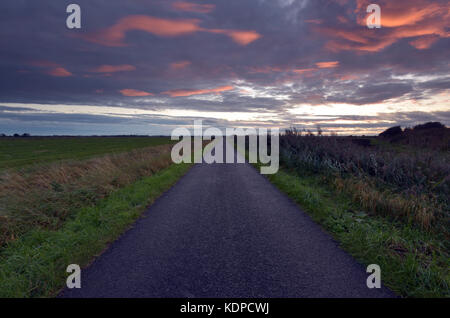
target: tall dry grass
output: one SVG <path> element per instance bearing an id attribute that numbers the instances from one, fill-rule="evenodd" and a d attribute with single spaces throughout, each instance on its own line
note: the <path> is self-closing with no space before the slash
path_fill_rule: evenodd
<path id="1" fill-rule="evenodd" d="M 145 176 L 149 176 L 158 171 L 169 166 L 172 162 L 170 157 L 171 145 L 162 145 L 147 148 L 139 149 L 124 153 L 106 155 L 91 159 L 80 161 L 69 161 L 23 168 L 19 170 L 8 170 L 0 172 L 0 247 L 4 245 L 36 227 L 50 229 L 57 229 L 81 207 L 92 205 L 116 189 L 127 185 Z"/>
<path id="2" fill-rule="evenodd" d="M 388 190 L 383 190 L 377 189 L 370 180 L 359 179 L 355 178 L 345 178 L 335 177 L 333 184 L 337 191 L 341 193 L 346 193 L 350 195 L 354 201 L 359 203 L 362 208 L 371 213 L 385 216 L 400 220 L 409 220 L 414 223 L 419 225 L 423 229 L 430 230 L 432 226 L 436 224 L 437 216 L 437 211 L 443 208 L 434 200 L 430 200 L 429 196 L 423 195 L 406 197 L 406 196 L 394 193 Z"/>
<path id="3" fill-rule="evenodd" d="M 331 136 L 324 136 L 302 135 L 298 130 L 291 130 L 281 137 L 280 144 L 281 162 L 286 166 L 294 169 L 301 173 L 307 173 L 325 175 L 331 184 L 351 195 L 362 207 L 373 213 L 390 216 L 411 222 L 425 229 L 448 229 L 450 199 L 450 156 L 449 152 L 435 151 L 428 149 L 388 149 L 381 146 L 363 146 L 356 144 L 352 138 Z"/>

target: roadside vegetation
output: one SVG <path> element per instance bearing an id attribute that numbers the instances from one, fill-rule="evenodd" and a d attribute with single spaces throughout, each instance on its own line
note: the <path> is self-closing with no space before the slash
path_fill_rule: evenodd
<path id="1" fill-rule="evenodd" d="M 165 191 L 169 189 L 176 181 L 188 171 L 190 164 L 171 165 L 171 166 L 113 192 L 107 197 L 92 205 L 81 208 L 69 219 L 56 230 L 38 227 L 28 232 L 23 236 L 4 247 L 0 253 L 0 297 L 51 297 L 56 296 L 58 292 L 65 284 L 67 276 L 66 269 L 69 264 L 78 264 L 82 267 L 87 266 L 95 256 L 100 255 L 110 243 L 117 239 L 126 229 L 130 227 L 148 206 Z"/>
<path id="2" fill-rule="evenodd" d="M 86 265 L 134 222 L 150 203 L 170 187 L 189 169 L 190 165 L 173 165 L 170 155 L 171 147 L 169 138 L 131 138 L 126 146 L 126 138 L 122 138 L 117 144 L 108 144 L 112 137 L 107 137 L 103 146 L 99 137 L 92 140 L 81 138 L 81 145 L 75 146 L 71 151 L 68 145 L 58 145 L 59 152 L 65 160 L 56 159 L 49 163 L 42 163 L 0 170 L 0 297 L 32 297 L 53 296 L 59 288 L 64 285 L 67 265 L 72 264 Z M 89 152 L 89 158 L 96 152 L 102 154 L 89 159 L 78 160 Z M 65 144 L 68 140 L 58 139 L 60 143 Z M 153 147 L 141 147 L 146 144 L 153 144 Z M 55 140 L 43 141 L 52 144 Z"/>
<path id="3" fill-rule="evenodd" d="M 322 174 L 338 191 L 348 193 L 367 210 L 374 214 L 379 214 L 396 220 L 400 219 L 426 230 L 447 231 L 450 191 L 450 152 L 437 149 L 424 148 L 392 149 L 395 145 L 384 138 L 376 139 L 368 145 L 360 146 L 361 140 L 347 137 L 303 135 L 295 129 L 287 131 L 280 141 L 281 149 L 281 159 L 284 166 L 304 174 Z M 386 141 L 391 146 L 385 146 Z"/>
<path id="4" fill-rule="evenodd" d="M 169 166 L 172 162 L 170 156 L 171 145 L 165 145 L 133 150 L 129 152 L 105 155 L 90 159 L 80 161 L 76 160 L 59 162 L 46 165 L 41 165 L 26 167 L 20 169 L 6 170 L 0 172 L 0 246 L 15 240 L 31 229 L 41 228 L 56 230 L 69 218 L 84 206 L 94 205 L 114 191 Z"/>
<path id="5" fill-rule="evenodd" d="M 400 295 L 412 297 L 450 297 L 449 216 L 450 178 L 449 129 L 432 123 L 405 130 L 399 128 L 375 138 L 322 136 L 320 130 L 315 134 L 295 129 L 288 130 L 280 139 L 281 172 L 268 178 L 302 207 L 340 242 L 345 249 L 361 262 L 367 265 L 375 263 L 381 266 L 383 282 Z"/>

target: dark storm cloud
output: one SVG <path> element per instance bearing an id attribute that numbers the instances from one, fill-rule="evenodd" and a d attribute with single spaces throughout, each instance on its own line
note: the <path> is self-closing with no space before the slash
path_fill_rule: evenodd
<path id="1" fill-rule="evenodd" d="M 107 0 L 76 0 L 82 9 L 82 30 L 68 30 L 65 25 L 67 3 L 51 0 L 30 1 L 24 0 L 3 0 L 0 6 L 0 102 L 12 103 L 67 104 L 129 107 L 155 110 L 172 109 L 231 112 L 282 112 L 298 103 L 347 103 L 361 105 L 381 102 L 394 98 L 409 98 L 422 99 L 448 90 L 449 51 L 450 43 L 445 13 L 446 1 L 405 0 L 393 2 L 380 0 L 387 26 L 379 30 L 368 30 L 361 22 L 365 13 L 365 0 L 260 0 L 250 1 L 234 0 L 186 1 L 181 5 L 174 5 L 175 1 Z M 116 119 L 106 116 L 86 116 L 87 121 L 111 123 Z M 63 121 L 83 121 L 82 117 L 62 114 L 54 120 Z M 42 120 L 42 115 L 17 113 L 16 121 L 22 115 Z M 416 81 L 414 76 L 422 76 L 426 80 Z M 398 76 L 412 74 L 412 78 Z M 394 25 L 399 21 L 404 21 L 402 25 Z"/>

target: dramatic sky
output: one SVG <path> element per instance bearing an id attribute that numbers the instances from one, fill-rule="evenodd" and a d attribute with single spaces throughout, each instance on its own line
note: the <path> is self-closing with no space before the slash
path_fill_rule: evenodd
<path id="1" fill-rule="evenodd" d="M 373 134 L 393 125 L 411 126 L 426 121 L 439 121 L 450 125 L 450 6 L 448 0 L 224 0 L 56 0 L 0 0 L 0 133 L 63 134 L 169 134 L 175 127 L 192 125 L 194 119 L 204 119 L 204 124 L 220 127 L 283 127 L 295 126 L 313 129 L 319 124 L 325 131 L 343 134 Z M 80 4 L 82 14 L 82 28 L 74 31 L 66 27 L 66 6 L 71 3 Z M 372 2 L 381 6 L 381 29 L 369 29 L 366 24 L 366 8 Z"/>

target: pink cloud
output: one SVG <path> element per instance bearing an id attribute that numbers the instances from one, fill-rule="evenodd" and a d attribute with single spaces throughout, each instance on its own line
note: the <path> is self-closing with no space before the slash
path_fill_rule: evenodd
<path id="1" fill-rule="evenodd" d="M 57 67 L 55 68 L 50 70 L 46 73 L 49 75 L 57 77 L 69 77 L 73 75 L 73 74 L 64 68 L 62 67 Z"/>
<path id="2" fill-rule="evenodd" d="M 410 42 L 409 43 L 417 49 L 421 50 L 426 49 L 427 49 L 432 46 L 435 42 L 439 40 L 439 36 L 433 35 L 427 35 L 419 38 Z"/>
<path id="3" fill-rule="evenodd" d="M 153 96 L 154 94 L 144 91 L 137 90 L 133 89 L 123 89 L 119 91 L 123 96 L 132 97 L 138 97 Z"/>
<path id="4" fill-rule="evenodd" d="M 438 4 L 422 0 L 408 0 L 408 5 L 400 1 L 392 1 L 390 0 L 379 3 L 382 8 L 382 27 L 397 27 L 417 24 L 427 18 L 435 15 L 442 11 L 445 8 Z M 369 0 L 357 0 L 357 8 L 354 12 L 358 13 L 358 23 L 365 26 L 368 14 L 365 12 L 368 5 L 374 1 Z"/>
<path id="5" fill-rule="evenodd" d="M 224 34 L 232 38 L 234 42 L 235 42 L 241 45 L 245 46 L 257 40 L 262 37 L 260 34 L 255 31 L 242 31 L 234 30 L 214 29 L 204 29 L 204 31 L 212 33 L 223 34 Z"/>
<path id="6" fill-rule="evenodd" d="M 39 68 L 43 68 L 47 69 L 44 72 L 45 74 L 56 77 L 69 77 L 73 75 L 72 73 L 60 65 L 54 62 L 43 60 L 40 60 L 36 61 L 32 61 L 28 62 L 28 64 Z"/>
<path id="7" fill-rule="evenodd" d="M 110 73 L 126 71 L 132 71 L 136 70 L 136 67 L 132 65 L 124 64 L 126 65 L 102 65 L 96 68 L 91 70 L 91 72 L 98 73 Z"/>
<path id="8" fill-rule="evenodd" d="M 237 30 L 209 29 L 203 28 L 199 26 L 201 20 L 195 19 L 165 19 L 142 15 L 132 15 L 121 19 L 115 24 L 108 28 L 103 29 L 93 33 L 80 36 L 87 41 L 110 47 L 115 47 L 128 46 L 125 42 L 126 33 L 133 30 L 142 31 L 161 37 L 172 37 L 183 36 L 199 32 L 206 32 L 210 33 L 223 34 L 229 37 L 235 42 L 241 45 L 247 45 L 262 37 L 256 31 L 248 30 Z"/>
<path id="9" fill-rule="evenodd" d="M 184 69 L 193 63 L 189 62 L 191 61 L 181 61 L 177 62 L 174 62 L 170 64 L 170 68 L 174 70 L 179 70 Z"/>
<path id="10" fill-rule="evenodd" d="M 344 75 L 337 75 L 340 80 L 344 81 L 355 80 L 360 78 L 360 76 L 359 75 L 351 74 L 346 74 Z"/>
<path id="11" fill-rule="evenodd" d="M 366 26 L 366 20 L 368 15 L 366 11 L 367 6 L 374 1 L 366 0 L 357 0 L 357 6 L 355 12 L 357 16 L 356 20 L 356 24 L 362 27 L 350 29 L 345 25 L 323 26 L 325 27 L 317 26 L 314 30 L 331 38 L 325 46 L 330 50 L 336 52 L 344 50 L 364 52 L 378 52 L 405 38 L 421 38 L 411 41 L 410 44 L 418 49 L 425 49 L 429 47 L 440 38 L 448 38 L 450 34 L 447 29 L 450 12 L 445 4 L 441 4 L 423 0 L 409 0 L 406 7 L 402 1 L 392 1 L 380 0 L 379 4 L 382 8 L 381 24 L 382 28 L 379 30 L 369 30 Z"/>
<path id="12" fill-rule="evenodd" d="M 317 70 L 313 68 L 307 68 L 305 69 L 294 69 L 293 72 L 297 74 L 302 74 L 311 72 Z"/>
<path id="13" fill-rule="evenodd" d="M 127 45 L 123 42 L 128 31 L 137 30 L 146 32 L 163 37 L 174 37 L 193 33 L 202 30 L 199 26 L 200 21 L 196 19 L 183 19 L 179 20 L 163 19 L 141 15 L 133 15 L 120 19 L 117 23 L 110 27 L 93 33 L 82 36 L 85 40 L 106 46 L 115 47 L 125 46 Z"/>
<path id="14" fill-rule="evenodd" d="M 241 45 L 245 46 L 257 40 L 262 37 L 260 34 L 254 31 L 228 31 L 226 34 L 230 36 L 235 42 Z"/>
<path id="15" fill-rule="evenodd" d="M 189 2 L 181 1 L 177 1 L 172 4 L 172 7 L 177 10 L 182 11 L 192 12 L 201 13 L 208 13 L 214 10 L 215 9 L 215 5 L 211 4 L 198 4 Z"/>
<path id="16" fill-rule="evenodd" d="M 320 62 L 316 63 L 316 66 L 319 68 L 334 68 L 339 66 L 339 62 L 337 61 L 330 61 L 328 62 Z"/>
<path id="17" fill-rule="evenodd" d="M 218 94 L 225 91 L 233 90 L 235 88 L 232 86 L 222 86 L 215 88 L 211 89 L 191 90 L 174 90 L 168 91 L 161 93 L 168 95 L 172 97 L 186 97 L 196 95 L 209 94 L 214 93 Z"/>

